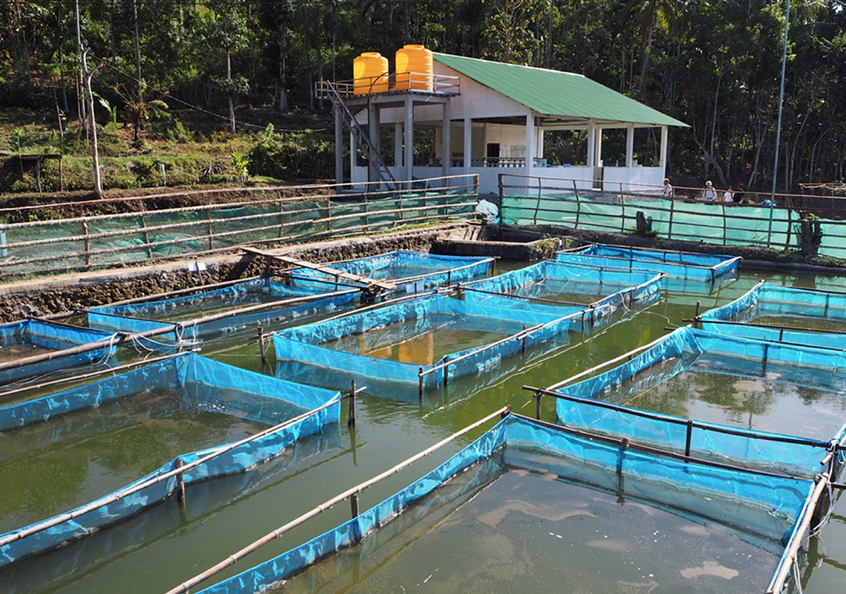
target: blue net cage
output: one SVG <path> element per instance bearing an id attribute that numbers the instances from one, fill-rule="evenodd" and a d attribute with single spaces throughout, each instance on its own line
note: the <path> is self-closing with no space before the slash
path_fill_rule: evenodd
<path id="1" fill-rule="evenodd" d="M 163 500 L 175 492 L 179 486 L 175 470 L 187 467 L 181 474 L 186 484 L 245 471 L 277 456 L 303 436 L 320 433 L 325 425 L 337 424 L 340 414 L 340 395 L 333 391 L 301 385 L 229 366 L 192 353 L 185 353 L 106 379 L 0 409 L 0 436 L 50 423 L 39 435 L 52 442 L 73 437 L 74 431 L 64 432 L 61 427 L 75 418 L 73 414 L 104 407 L 111 403 L 143 399 L 152 393 L 175 392 L 178 397 L 171 410 L 162 410 L 160 401 L 148 413 L 160 416 L 186 409 L 224 415 L 255 426 L 245 438 L 182 454 L 128 485 L 52 518 L 0 535 L 0 566 L 86 536 L 96 530 L 124 520 Z"/>
<path id="2" fill-rule="evenodd" d="M 486 276 L 493 265 L 493 258 L 451 256 L 430 254 L 406 250 L 399 250 L 388 253 L 365 258 L 327 264 L 328 268 L 374 280 L 388 281 L 399 286 L 398 290 L 409 292 L 420 292 L 440 286 L 447 286 Z M 332 276 L 319 270 L 304 268 L 296 268 L 291 273 L 294 278 L 320 280 L 324 282 L 332 282 Z"/>
<path id="3" fill-rule="evenodd" d="M 813 486 L 813 480 L 769 475 L 737 469 L 722 468 L 696 462 L 677 460 L 658 453 L 623 447 L 619 442 L 581 435 L 510 414 L 489 431 L 420 479 L 345 523 L 295 548 L 202 590 L 202 594 L 247 594 L 272 591 L 313 564 L 356 546 L 361 547 L 361 555 L 373 553 L 369 541 L 377 541 L 380 533 L 394 522 L 407 522 L 423 516 L 428 509 L 443 505 L 460 494 L 482 487 L 510 467 L 539 472 L 557 480 L 611 493 L 704 525 L 718 524 L 773 555 L 769 562 L 774 567 L 782 550 L 782 537 L 792 534 Z M 310 587 L 319 588 L 320 582 L 310 583 Z M 475 471 L 479 477 L 466 478 Z"/>
<path id="4" fill-rule="evenodd" d="M 181 296 L 127 304 L 96 307 L 88 310 L 88 324 L 94 328 L 132 334 L 172 328 L 172 332 L 165 334 L 159 339 L 142 341 L 145 345 L 166 351 L 181 340 L 207 339 L 242 328 L 290 321 L 350 306 L 357 296 L 355 290 L 328 294 L 326 285 L 297 286 L 262 277 L 238 283 L 218 289 Z M 232 314 L 182 328 L 181 324 L 227 312 Z M 287 306 L 280 301 L 307 298 Z M 267 308 L 253 307 L 268 304 Z M 250 311 L 239 312 L 247 307 Z"/>
<path id="5" fill-rule="evenodd" d="M 467 290 L 464 299 L 481 303 L 495 295 L 513 296 L 531 302 L 548 303 L 560 305 L 585 305 L 594 309 L 598 318 L 622 307 L 629 308 L 651 304 L 660 297 L 663 277 L 662 273 L 595 268 L 547 260 L 537 264 L 505 273 L 489 279 L 470 282 L 461 287 Z"/>
<path id="6" fill-rule="evenodd" d="M 95 329 L 82 328 L 46 321 L 29 319 L 0 326 L 0 363 L 5 363 L 56 351 L 64 351 L 88 344 L 104 342 L 102 347 L 74 354 L 58 356 L 50 359 L 0 370 L 0 384 L 5 384 L 27 378 L 81 365 L 101 362 L 105 364 L 114 353 L 114 346 L 108 342 L 114 338 L 112 333 Z"/>
<path id="7" fill-rule="evenodd" d="M 308 368 L 343 371 L 344 389 L 351 378 L 373 390 L 378 385 L 386 390 L 378 395 L 394 398 L 392 387 L 405 394 L 403 387 L 437 387 L 454 377 L 481 373 L 498 366 L 503 358 L 544 343 L 566 344 L 569 329 L 582 329 L 584 308 L 529 304 L 502 297 L 481 304 L 439 295 L 427 295 L 273 333 L 278 372 L 294 378 L 309 374 Z"/>
<path id="8" fill-rule="evenodd" d="M 560 261 L 588 265 L 635 269 L 663 272 L 673 279 L 697 280 L 713 282 L 720 276 L 736 272 L 741 258 L 723 255 L 654 250 L 594 244 L 575 252 L 559 252 L 555 257 Z"/>
<path id="9" fill-rule="evenodd" d="M 812 476 L 821 470 L 820 462 L 827 456 L 826 448 L 843 437 L 843 418 L 821 417 L 809 406 L 794 415 L 789 426 L 754 400 L 763 393 L 760 385 L 773 391 L 765 403 L 778 410 L 778 398 L 804 398 L 819 393 L 835 395 L 843 393 L 846 384 L 823 371 L 836 369 L 844 364 L 844 354 L 830 350 L 781 344 L 722 335 L 685 327 L 675 331 L 626 363 L 585 380 L 556 389 L 558 393 L 584 400 L 596 399 L 627 406 L 608 407 L 561 399 L 555 404 L 559 423 L 632 438 L 667 449 L 690 452 L 694 456 L 709 458 L 803 476 Z M 656 413 L 677 409 L 686 403 L 701 416 L 690 423 L 671 414 L 645 414 L 647 410 Z M 701 373 L 714 380 L 702 383 L 714 391 L 725 390 L 729 395 L 702 393 L 699 383 L 683 376 Z M 682 405 L 675 403 L 673 393 L 666 386 L 678 382 Z M 739 427 L 734 400 L 740 403 L 744 425 Z M 706 414 L 729 423 L 731 430 L 723 424 L 702 419 Z M 766 431 L 755 424 L 766 426 L 779 425 L 782 431 Z M 698 407 L 699 400 L 708 407 Z"/>
<path id="10" fill-rule="evenodd" d="M 838 349 L 843 349 L 843 335 L 846 331 L 846 294 L 819 290 L 785 287 L 761 283 L 747 293 L 731 303 L 707 311 L 701 315 L 701 328 L 714 332 L 745 337 Z"/>

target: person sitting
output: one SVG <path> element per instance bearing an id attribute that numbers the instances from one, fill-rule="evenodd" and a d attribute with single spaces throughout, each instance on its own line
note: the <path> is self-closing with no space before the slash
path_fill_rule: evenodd
<path id="1" fill-rule="evenodd" d="M 702 193 L 702 199 L 706 202 L 712 203 L 716 201 L 717 196 L 717 192 L 713 187 L 711 180 L 705 182 L 705 188 Z"/>
<path id="2" fill-rule="evenodd" d="M 663 185 L 661 189 L 660 196 L 666 198 L 673 198 L 673 189 L 668 178 L 663 179 Z"/>

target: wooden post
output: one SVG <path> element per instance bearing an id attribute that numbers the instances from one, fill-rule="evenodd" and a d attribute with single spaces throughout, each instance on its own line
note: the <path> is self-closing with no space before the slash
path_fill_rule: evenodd
<path id="1" fill-rule="evenodd" d="M 448 369 L 449 361 L 449 357 L 448 355 L 444 357 L 444 366 L 443 377 L 444 387 L 448 386 L 449 382 L 449 374 Z"/>
<path id="2" fill-rule="evenodd" d="M 423 401 L 424 389 L 424 369 L 421 365 L 419 368 L 419 402 L 422 406 Z"/>
<path id="3" fill-rule="evenodd" d="M 184 505 L 185 501 L 185 490 L 184 475 L 181 471 L 177 475 L 177 497 L 180 503 Z M 180 469 L 185 465 L 181 456 L 176 459 L 175 464 L 176 469 Z"/>
<path id="4" fill-rule="evenodd" d="M 348 417 L 348 426 L 354 426 L 356 419 L 356 383 L 354 379 L 351 382 L 350 398 Z"/>
<path id="5" fill-rule="evenodd" d="M 351 515 L 353 519 L 357 518 L 359 515 L 359 499 L 357 493 L 350 494 Z"/>
<path id="6" fill-rule="evenodd" d="M 697 328 L 701 328 L 700 313 L 701 302 L 697 300 L 696 304 L 694 316 L 694 327 Z"/>
<path id="7" fill-rule="evenodd" d="M 536 402 L 536 419 L 541 421 L 541 411 L 542 407 L 541 405 L 542 395 L 543 395 L 541 391 L 537 391 L 535 394 Z"/>
<path id="8" fill-rule="evenodd" d="M 153 256 L 152 248 L 150 244 L 150 238 L 146 223 L 146 218 L 143 212 L 140 216 L 143 232 L 145 244 L 147 248 L 148 258 L 152 258 Z"/>
<path id="9" fill-rule="evenodd" d="M 207 209 L 207 226 L 208 240 L 209 250 L 213 250 L 213 226 L 212 222 L 211 209 Z"/>
<path id="10" fill-rule="evenodd" d="M 686 437 L 685 452 L 685 456 L 690 456 L 691 448 L 692 436 L 693 422 L 691 419 L 687 419 L 686 424 Z"/>
<path id="11" fill-rule="evenodd" d="M 264 341 L 264 337 L 263 326 L 259 324 L 258 329 L 258 340 L 259 342 L 261 359 L 263 364 L 267 364 L 267 360 Z"/>
<path id="12" fill-rule="evenodd" d="M 90 268 L 91 263 L 90 256 L 90 243 L 89 230 L 87 220 L 83 220 L 82 224 L 84 235 L 84 246 L 86 263 L 86 267 Z"/>

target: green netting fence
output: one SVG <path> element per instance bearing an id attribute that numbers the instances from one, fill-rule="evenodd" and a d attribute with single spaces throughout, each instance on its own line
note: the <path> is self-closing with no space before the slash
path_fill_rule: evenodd
<path id="1" fill-rule="evenodd" d="M 463 219 L 473 216 L 477 198 L 477 177 L 466 175 L 415 181 L 412 188 L 387 190 L 365 184 L 360 187 L 326 186 L 302 186 L 296 196 L 283 196 L 280 188 L 256 188 L 252 199 L 224 201 L 211 194 L 208 204 L 148 211 L 143 204 L 135 212 L 16 223 L 0 224 L 0 276 L 5 278 L 101 268 L 130 262 L 204 254 L 247 244 L 292 243 L 384 231 L 403 226 Z M 0 220 L 15 216 L 0 209 Z"/>
<path id="2" fill-rule="evenodd" d="M 727 246 L 736 245 L 760 247 L 788 251 L 802 249 L 802 221 L 804 210 L 794 205 L 790 196 L 776 197 L 776 206 L 730 203 L 708 203 L 693 199 L 661 198 L 656 187 L 650 194 L 645 188 L 637 192 L 615 191 L 580 190 L 574 183 L 559 179 L 525 178 L 517 180 L 515 176 L 501 176 L 501 222 L 513 225 L 559 225 L 581 230 L 618 233 L 633 233 L 638 231 L 638 216 L 647 225 L 648 233 L 658 238 L 700 242 Z M 819 221 L 822 233 L 818 254 L 846 259 L 846 220 L 811 216 L 812 221 Z"/>

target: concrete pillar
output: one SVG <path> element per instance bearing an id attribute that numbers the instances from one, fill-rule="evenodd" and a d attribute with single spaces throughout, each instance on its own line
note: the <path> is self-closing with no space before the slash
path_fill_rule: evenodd
<path id="1" fill-rule="evenodd" d="M 395 122 L 394 127 L 394 166 L 398 171 L 403 165 L 403 126 L 402 122 Z"/>
<path id="2" fill-rule="evenodd" d="M 380 155 L 379 124 L 380 115 L 378 106 L 368 100 L 367 113 L 368 111 L 368 135 L 371 146 L 377 157 Z M 379 168 L 377 159 L 368 158 L 368 181 L 376 182 L 380 180 Z"/>
<path id="3" fill-rule="evenodd" d="M 526 136 L 526 166 L 525 173 L 530 176 L 534 165 L 535 147 L 535 122 L 534 113 L 529 113 L 526 118 L 526 128 L 525 132 Z"/>
<path id="4" fill-rule="evenodd" d="M 443 105 L 443 120 L 442 125 L 443 129 L 442 160 L 442 176 L 449 176 L 451 169 L 451 116 L 450 101 L 448 98 Z"/>
<path id="5" fill-rule="evenodd" d="M 405 106 L 404 129 L 404 158 L 405 180 L 409 182 L 413 179 L 413 167 L 414 163 L 413 156 L 413 101 L 410 97 L 406 97 L 404 102 Z"/>
<path id="6" fill-rule="evenodd" d="M 628 169 L 634 166 L 633 159 L 634 135 L 634 125 L 627 125 L 626 150 L 625 165 Z"/>
<path id="7" fill-rule="evenodd" d="M 464 128 L 464 137 L 463 141 L 464 151 L 464 168 L 466 173 L 469 173 L 472 165 L 472 118 L 467 117 L 463 120 Z"/>
<path id="8" fill-rule="evenodd" d="M 596 153 L 594 158 L 596 166 L 602 166 L 604 165 L 602 157 L 602 128 L 596 126 L 595 141 L 595 149 Z"/>
<path id="9" fill-rule="evenodd" d="M 596 164 L 596 128 L 595 123 L 589 122 L 588 126 L 587 141 L 587 167 L 594 167 Z"/>
<path id="10" fill-rule="evenodd" d="M 666 168 L 667 164 L 668 144 L 668 126 L 664 125 L 666 126 L 661 126 L 660 156 L 660 165 L 662 168 L 662 177 L 665 176 Z"/>

